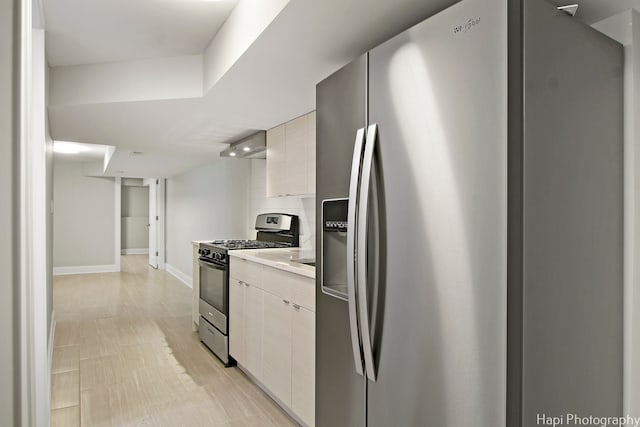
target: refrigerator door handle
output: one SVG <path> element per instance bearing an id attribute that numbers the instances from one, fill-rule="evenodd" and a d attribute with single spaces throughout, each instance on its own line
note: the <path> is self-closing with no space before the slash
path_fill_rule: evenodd
<path id="1" fill-rule="evenodd" d="M 367 376 L 371 381 L 376 382 L 376 370 L 373 358 L 372 342 L 370 332 L 370 320 L 367 290 L 367 262 L 369 203 L 369 192 L 371 185 L 373 158 L 377 136 L 377 124 L 373 124 L 368 127 L 362 168 L 358 206 L 357 253 L 356 257 L 357 263 L 358 293 L 358 302 L 361 338 Z M 372 265 L 378 266 L 378 260 L 374 259 Z M 374 251 L 373 255 L 377 258 L 378 252 Z"/>
<path id="2" fill-rule="evenodd" d="M 356 372 L 363 377 L 364 374 L 360 341 L 357 309 L 356 280 L 356 239 L 358 204 L 358 190 L 359 186 L 362 151 L 364 140 L 364 127 L 357 130 L 353 155 L 350 181 L 347 220 L 347 272 L 348 306 L 350 334 L 355 367 Z"/>

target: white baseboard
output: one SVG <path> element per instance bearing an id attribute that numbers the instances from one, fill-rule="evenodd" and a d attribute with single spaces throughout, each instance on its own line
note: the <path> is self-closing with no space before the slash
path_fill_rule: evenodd
<path id="1" fill-rule="evenodd" d="M 188 287 L 193 289 L 192 278 L 187 275 L 174 267 L 171 265 L 167 263 L 166 262 L 164 266 L 166 271 L 175 277 Z"/>
<path id="2" fill-rule="evenodd" d="M 55 333 L 56 325 L 55 310 L 52 310 L 50 329 L 48 340 L 48 347 L 49 369 L 49 374 L 51 374 L 52 364 L 52 360 L 54 344 Z"/>
<path id="3" fill-rule="evenodd" d="M 146 254 L 150 253 L 148 248 L 141 248 L 139 249 L 122 249 L 121 251 L 121 255 L 139 255 Z"/>
<path id="4" fill-rule="evenodd" d="M 120 267 L 116 264 L 111 265 L 107 265 L 85 266 L 76 266 L 54 267 L 53 270 L 53 276 L 62 275 L 85 274 L 99 273 L 120 272 Z"/>

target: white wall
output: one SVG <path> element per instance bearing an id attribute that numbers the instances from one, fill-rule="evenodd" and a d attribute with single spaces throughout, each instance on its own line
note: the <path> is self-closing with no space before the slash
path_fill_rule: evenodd
<path id="1" fill-rule="evenodd" d="M 116 191 L 114 178 L 84 176 L 83 163 L 66 160 L 57 155 L 54 159 L 54 212 L 53 229 L 54 237 L 54 273 L 62 271 L 60 267 L 113 266 L 118 264 L 115 254 L 116 210 Z"/>
<path id="2" fill-rule="evenodd" d="M 45 118 L 45 122 L 46 172 L 46 203 L 45 207 L 46 217 L 46 266 L 47 288 L 47 307 L 48 329 L 50 332 L 53 318 L 53 279 L 52 275 L 53 267 L 53 177 L 53 141 L 50 134 L 48 118 Z M 48 337 L 51 341 L 54 337 Z"/>
<path id="3" fill-rule="evenodd" d="M 144 250 L 149 248 L 149 187 L 141 186 L 122 185 L 121 190 L 121 248 L 124 254 L 126 250 Z"/>
<path id="4" fill-rule="evenodd" d="M 13 124 L 17 114 L 14 110 L 15 96 L 14 88 L 19 84 L 16 73 L 17 66 L 14 55 L 14 49 L 17 45 L 19 30 L 13 19 L 17 2 L 0 2 L 0 68 L 0 91 L 3 95 L 0 99 L 0 197 L 3 206 L 0 213 L 0 250 L 0 287 L 0 339 L 3 343 L 0 347 L 0 410 L 3 425 L 15 425 L 20 416 L 16 409 L 20 399 L 19 391 L 15 373 L 20 371 L 18 355 L 18 343 L 14 334 L 20 328 L 15 315 L 18 309 L 17 298 L 18 271 L 19 261 L 17 253 L 15 232 L 19 225 L 18 207 L 13 196 L 19 184 L 14 177 L 17 165 L 14 161 L 14 154 L 19 136 Z"/>
<path id="5" fill-rule="evenodd" d="M 52 141 L 47 129 L 46 92 L 47 68 L 45 56 L 45 33 L 43 29 L 33 29 L 31 36 L 31 83 L 28 149 L 22 154 L 26 156 L 25 178 L 27 198 L 23 217 L 27 225 L 27 255 L 28 271 L 26 283 L 29 290 L 26 305 L 27 316 L 30 330 L 28 348 L 31 355 L 29 369 L 31 373 L 31 392 L 34 425 L 43 426 L 50 424 L 50 375 L 51 369 L 49 357 L 53 348 L 53 338 L 51 334 L 52 312 L 52 271 L 50 245 L 52 235 L 50 206 L 51 198 Z"/>
<path id="6" fill-rule="evenodd" d="M 249 161 L 233 159 L 220 159 L 186 173 L 167 179 L 166 184 L 166 232 L 165 239 L 167 268 L 174 268 L 188 277 L 192 277 L 192 250 L 191 241 L 196 240 L 229 239 L 240 239 L 249 238 L 246 223 L 247 202 L 251 168 Z"/>
<path id="7" fill-rule="evenodd" d="M 251 159 L 251 184 L 249 196 L 249 207 L 247 215 L 248 232 L 250 232 L 251 238 L 255 238 L 255 219 L 257 214 L 264 213 L 286 213 L 296 215 L 300 218 L 300 245 L 302 249 L 315 250 L 315 197 L 266 197 L 266 160 L 262 159 Z"/>

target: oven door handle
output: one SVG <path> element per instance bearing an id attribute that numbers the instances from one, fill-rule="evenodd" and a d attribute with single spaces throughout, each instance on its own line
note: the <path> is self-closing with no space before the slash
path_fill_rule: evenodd
<path id="1" fill-rule="evenodd" d="M 225 264 L 221 264 L 211 261 L 200 258 L 199 261 L 199 265 L 202 267 L 208 267 L 220 270 L 226 270 L 226 266 Z"/>

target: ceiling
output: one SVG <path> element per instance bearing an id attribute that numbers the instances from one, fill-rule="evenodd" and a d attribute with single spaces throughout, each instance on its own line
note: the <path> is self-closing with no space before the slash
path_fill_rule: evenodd
<path id="1" fill-rule="evenodd" d="M 257 130 L 265 130 L 315 109 L 315 84 L 357 56 L 403 29 L 422 20 L 455 1 L 449 0 L 398 0 L 394 2 L 380 2 L 371 8 L 371 0 L 322 0 L 291 0 L 282 11 L 249 47 L 219 81 L 201 97 L 127 102 L 73 103 L 49 106 L 50 129 L 54 139 L 113 145 L 118 148 L 106 172 L 116 175 L 123 169 L 125 176 L 144 176 L 141 171 L 152 176 L 172 176 L 218 157 L 218 153 L 230 143 Z M 147 163 L 153 154 L 175 160 L 175 166 L 165 161 L 161 170 Z M 118 153 L 141 151 L 146 154 L 135 159 L 127 158 L 127 166 L 118 164 Z"/>
<path id="2" fill-rule="evenodd" d="M 54 158 L 79 162 L 87 162 L 104 161 L 105 156 L 108 155 L 109 147 L 103 145 L 93 144 L 71 143 L 63 141 L 56 141 L 54 144 Z M 64 148 L 68 148 L 68 150 L 59 149 L 60 145 Z"/>
<path id="3" fill-rule="evenodd" d="M 315 84 L 362 53 L 411 25 L 456 2 L 452 0 L 402 0 L 373 2 L 369 0 L 290 0 L 283 9 L 211 88 L 196 96 L 116 102 L 110 101 L 65 103 L 48 107 L 52 138 L 116 146 L 116 151 L 106 171 L 109 176 L 166 177 L 181 173 L 218 157 L 218 153 L 230 143 L 257 130 L 265 130 L 315 109 Z M 149 42 L 146 49 L 138 40 L 150 40 L 166 11 L 156 12 L 150 23 L 139 14 L 140 29 L 123 29 L 123 33 L 131 33 L 131 39 L 119 35 L 112 40 L 102 40 L 110 32 L 118 32 L 119 20 L 130 22 L 130 11 L 135 8 L 141 14 L 140 3 L 148 6 L 151 0 L 128 1 L 112 0 L 120 5 L 120 20 L 116 12 L 117 7 L 100 6 L 109 10 L 109 26 L 102 22 L 101 15 L 93 10 L 64 17 L 60 12 L 46 12 L 60 17 L 57 26 L 75 28 L 72 40 L 49 52 L 50 64 L 91 60 L 91 53 L 81 54 L 73 51 L 78 41 L 95 37 L 102 60 L 113 61 L 142 57 L 162 55 L 161 51 L 188 54 L 195 51 L 182 50 L 173 42 Z M 585 21 L 602 19 L 638 0 L 583 0 L 577 17 Z M 181 4 L 190 11 L 198 5 L 219 5 L 198 0 L 153 0 L 155 8 L 179 9 Z M 45 0 L 45 7 L 57 8 L 59 4 L 84 3 L 80 0 Z M 89 30 L 95 26 L 100 27 L 99 37 Z M 141 151 L 143 155 L 131 156 L 131 151 Z M 219 26 L 218 16 L 210 19 Z M 89 10 L 94 6 L 78 6 Z M 48 33 L 51 22 L 46 21 Z M 245 2 L 263 0 L 239 0 Z"/>
<path id="4" fill-rule="evenodd" d="M 50 66 L 61 66 L 121 61 L 144 58 L 152 58 L 201 53 L 215 35 L 236 4 L 238 0 L 220 0 L 216 1 L 194 0 L 118 0 L 98 1 L 76 0 L 43 0 L 44 16 L 47 33 L 46 41 L 47 57 Z"/>

